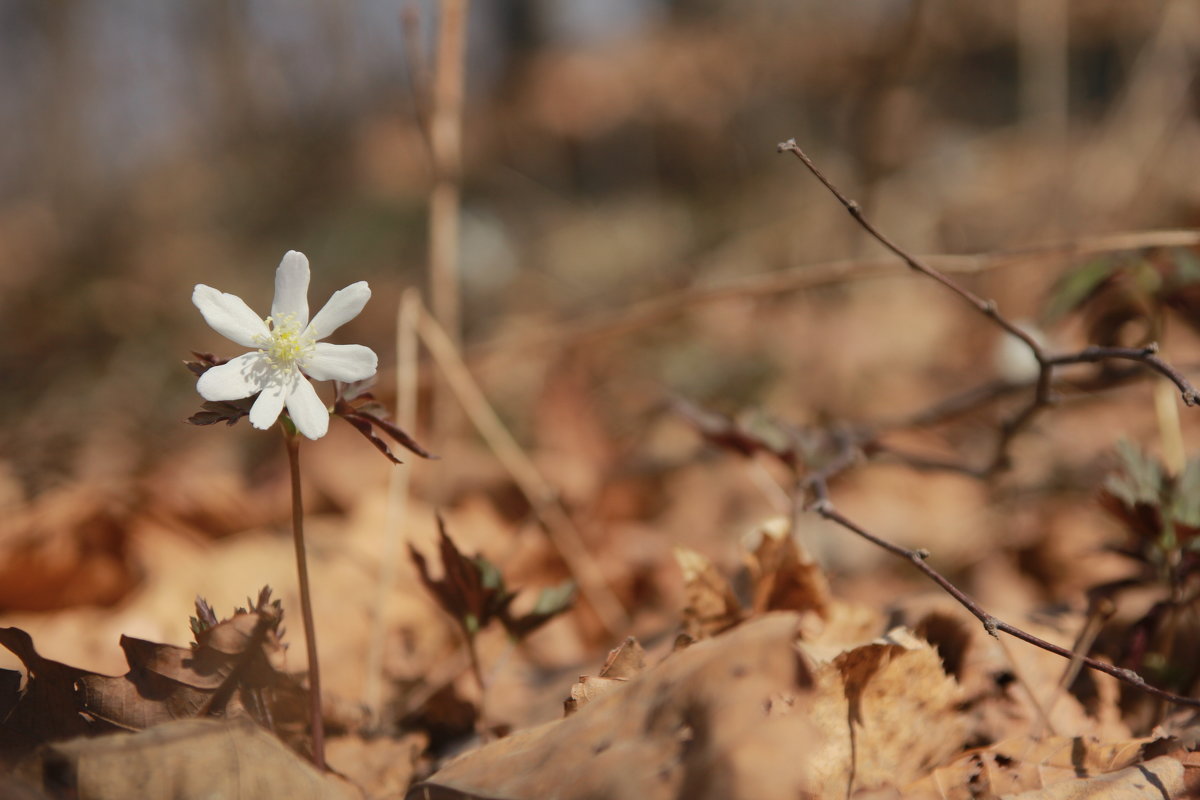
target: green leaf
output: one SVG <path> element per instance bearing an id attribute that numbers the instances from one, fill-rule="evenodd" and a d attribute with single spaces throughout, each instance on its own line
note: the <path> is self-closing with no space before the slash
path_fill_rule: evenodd
<path id="1" fill-rule="evenodd" d="M 1172 520 L 1186 526 L 1194 528 L 1200 527 L 1200 460 L 1194 459 L 1187 463 L 1183 471 L 1176 479 L 1170 511 Z"/>
<path id="2" fill-rule="evenodd" d="M 531 613 L 542 615 L 555 615 L 569 609 L 574 602 L 576 591 L 576 583 L 569 579 L 556 586 L 543 589 L 539 594 Z"/>
<path id="3" fill-rule="evenodd" d="M 476 555 L 470 559 L 477 567 L 481 576 L 482 586 L 486 589 L 497 590 L 500 595 L 506 595 L 503 576 L 498 568 L 482 555 Z"/>
<path id="4" fill-rule="evenodd" d="M 1088 262 L 1066 274 L 1059 280 L 1050 295 L 1044 315 L 1045 323 L 1054 323 L 1076 310 L 1107 280 L 1117 271 L 1121 264 L 1118 260 L 1106 257 Z"/>
<path id="5" fill-rule="evenodd" d="M 1184 248 L 1172 248 L 1171 254 L 1174 267 L 1173 278 L 1176 286 L 1184 286 L 1200 282 L 1200 258 L 1191 250 Z"/>
<path id="6" fill-rule="evenodd" d="M 1163 473 L 1157 461 L 1141 452 L 1137 445 L 1123 438 L 1116 446 L 1122 469 L 1121 473 L 1110 475 L 1105 482 L 1105 488 L 1127 506 L 1131 508 L 1140 503 L 1158 506 L 1161 502 L 1164 485 Z"/>

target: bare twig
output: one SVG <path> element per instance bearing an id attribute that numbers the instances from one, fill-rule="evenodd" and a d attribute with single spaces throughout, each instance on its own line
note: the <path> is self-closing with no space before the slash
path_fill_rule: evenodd
<path id="1" fill-rule="evenodd" d="M 815 164 L 792 138 L 778 145 L 778 152 L 789 152 L 796 156 L 806 167 L 846 209 L 863 229 L 913 270 L 935 281 L 960 298 L 995 325 L 1024 344 L 1038 364 L 1038 373 L 1030 399 L 1000 424 L 993 454 L 987 465 L 980 470 L 950 462 L 945 464 L 921 463 L 909 457 L 910 462 L 923 467 L 947 468 L 986 477 L 1007 469 L 1010 463 L 1010 447 L 1013 440 L 1045 409 L 1056 402 L 1052 390 L 1054 369 L 1064 365 L 1119 360 L 1137 361 L 1160 373 L 1176 385 L 1186 406 L 1196 405 L 1200 397 L 1195 388 L 1180 372 L 1157 356 L 1157 344 L 1142 348 L 1088 347 L 1074 353 L 1051 356 L 1031 334 L 1000 313 L 994 301 L 984 299 L 959 284 L 946 274 L 905 250 L 872 224 L 857 203 L 842 192 Z"/>
<path id="2" fill-rule="evenodd" d="M 1082 670 L 1084 665 L 1080 657 L 1091 650 L 1106 623 L 1115 612 L 1115 606 L 1110 599 L 1105 598 L 1097 602 L 1090 602 L 1084 625 L 1077 635 L 1071 649 L 1074 656 L 1063 672 L 1052 696 L 1047 705 L 1047 714 L 1052 712 L 1057 703 L 1067 692 Z"/>
<path id="3" fill-rule="evenodd" d="M 901 558 L 905 559 L 950 595 L 980 621 L 989 634 L 995 636 L 1001 632 L 1069 660 L 1076 660 L 1091 669 L 1111 676 L 1154 696 L 1174 704 L 1200 708 L 1200 699 L 1181 696 L 1153 686 L 1134 671 L 1115 666 L 1042 639 L 993 616 L 935 569 L 928 564 L 929 551 L 907 549 L 874 535 L 837 511 L 828 498 L 828 489 L 820 481 L 809 486 L 817 500 L 809 506 L 812 511 Z"/>
<path id="4" fill-rule="evenodd" d="M 980 313 L 1024 343 L 1035 356 L 1040 364 L 1044 361 L 1043 349 L 1030 334 L 1000 314 L 994 301 L 985 300 L 966 289 L 935 268 L 909 253 L 876 228 L 866 217 L 858 203 L 846 196 L 819 170 L 811 159 L 799 147 L 793 138 L 777 145 L 779 152 L 792 152 L 838 200 L 865 231 L 902 260 L 912 269 L 936 281 L 971 305 Z"/>
<path id="5" fill-rule="evenodd" d="M 857 203 L 846 196 L 815 165 L 792 139 L 778 146 L 779 152 L 792 152 L 846 209 L 863 229 L 915 271 L 939 283 L 966 302 L 995 325 L 1023 342 L 1037 361 L 1039 367 L 1032 397 L 1001 425 L 991 464 L 977 474 L 986 477 L 1008 465 L 1010 441 L 1042 410 L 1055 401 L 1052 391 L 1054 369 L 1065 365 L 1120 360 L 1138 362 L 1160 373 L 1175 384 L 1187 406 L 1196 405 L 1198 398 L 1197 391 L 1179 371 L 1158 357 L 1156 344 L 1141 348 L 1089 347 L 1074 353 L 1052 356 L 1027 332 L 999 313 L 995 303 L 981 298 L 936 269 L 909 253 L 876 228 L 865 216 Z M 1108 675 L 1171 703 L 1200 708 L 1200 699 L 1181 696 L 1153 686 L 1132 670 L 1119 668 L 1044 640 L 993 616 L 926 562 L 930 555 L 927 550 L 909 550 L 875 535 L 838 512 L 829 497 L 828 480 L 850 466 L 865 443 L 883 451 L 882 446 L 868 434 L 857 441 L 850 439 L 842 442 L 842 450 L 825 467 L 798 480 L 799 493 L 813 496 L 809 509 L 885 550 L 908 561 L 951 596 L 979 620 L 991 636 L 1002 632 L 1040 648 Z M 977 401 L 989 400 L 988 392 L 977 396 Z M 969 468 L 952 465 L 973 475 Z M 937 465 L 943 469 L 953 466 L 947 463 Z"/>
<path id="6" fill-rule="evenodd" d="M 1195 406 L 1200 400 L 1200 394 L 1180 371 L 1157 356 L 1158 346 L 1153 343 L 1143 348 L 1127 348 L 1090 346 L 1078 352 L 1046 358 L 1046 365 L 1055 366 L 1080 363 L 1094 363 L 1109 360 L 1128 360 L 1142 363 L 1159 373 L 1176 385 L 1186 406 Z"/>

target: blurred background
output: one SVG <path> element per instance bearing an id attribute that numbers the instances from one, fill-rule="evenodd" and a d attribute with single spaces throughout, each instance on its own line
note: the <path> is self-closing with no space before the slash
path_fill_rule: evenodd
<path id="1" fill-rule="evenodd" d="M 968 254 L 1067 242 L 1054 254 L 963 279 L 1014 318 L 1036 318 L 1047 287 L 1074 263 L 1071 243 L 1118 232 L 1194 227 L 1200 220 L 1200 7 L 1191 0 L 1023 0 L 988 4 L 933 0 L 478 0 L 468 10 L 462 127 L 459 244 L 462 353 L 505 423 L 568 502 L 628 608 L 678 608 L 678 576 L 664 572 L 673 542 L 704 543 L 729 560 L 740 530 L 772 512 L 771 498 L 741 466 L 710 454 L 664 407 L 672 393 L 729 413 L 759 407 L 798 423 L 895 415 L 994 375 L 995 332 L 896 264 L 892 279 L 829 281 L 810 291 L 748 293 L 676 310 L 628 329 L 615 324 L 645 302 L 741 279 L 886 256 L 794 158 L 775 151 L 792 136 L 888 235 L 915 253 Z M 437 179 L 426 129 L 434 87 L 439 5 L 433 2 L 20 0 L 0 4 L 0 315 L 5 336 L 0 344 L 0 545 L 11 555 L 0 608 L 14 613 L 129 602 L 156 567 L 137 537 L 166 529 L 200 542 L 287 519 L 279 442 L 246 426 L 195 428 L 182 423 L 198 406 L 193 377 L 181 364 L 191 350 L 238 354 L 204 324 L 189 298 L 200 281 L 268 308 L 274 267 L 288 248 L 311 257 L 313 309 L 339 287 L 366 278 L 375 292 L 365 314 L 336 335 L 381 354 L 380 399 L 393 405 L 396 306 L 405 287 L 429 292 L 429 199 Z M 459 528 L 464 540 L 508 556 L 515 574 L 555 580 L 567 572 L 539 538 L 504 538 L 528 526 L 529 505 L 461 416 L 430 430 L 424 413 L 415 434 L 443 459 L 411 465 L 418 495 L 447 508 L 471 507 L 505 537 Z M 903 540 L 946 539 L 944 553 L 965 572 L 975 562 L 961 529 L 985 530 L 994 507 L 982 488 L 957 478 L 907 478 L 893 471 L 861 485 L 901 499 L 866 503 Z M 307 450 L 313 512 L 364 523 L 363 496 L 384 497 L 391 468 L 345 426 Z M 1155 419 L 1122 413 L 1062 437 L 1093 454 L 1122 434 L 1145 439 Z M 169 608 L 177 629 L 126 614 L 121 630 L 184 639 L 187 608 Z M 879 560 L 818 542 L 833 568 L 851 577 Z M 1045 457 L 1028 481 L 1047 476 L 1069 452 L 1051 436 L 1028 452 Z M 210 592 L 217 577 L 192 575 L 183 594 Z M 115 636 L 86 656 L 111 666 Z"/>

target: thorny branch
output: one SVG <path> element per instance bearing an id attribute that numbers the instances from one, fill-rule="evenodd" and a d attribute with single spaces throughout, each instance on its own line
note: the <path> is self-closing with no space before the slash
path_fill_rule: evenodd
<path id="1" fill-rule="evenodd" d="M 1001 424 L 991 462 L 982 469 L 900 453 L 878 442 L 878 431 L 862 430 L 855 435 L 838 432 L 833 437 L 838 451 L 822 468 L 802 475 L 794 459 L 789 466 L 796 472 L 796 500 L 811 496 L 807 509 L 908 561 L 950 595 L 980 621 L 991 636 L 1003 632 L 1035 646 L 1108 675 L 1173 704 L 1200 708 L 1200 699 L 1185 697 L 1153 686 L 1132 670 L 1120 668 L 1041 639 L 992 615 L 926 562 L 930 553 L 924 549 L 910 550 L 876 536 L 837 511 L 829 496 L 828 481 L 866 455 L 890 453 L 917 467 L 955 470 L 984 479 L 1010 466 L 1009 444 L 1044 409 L 1056 402 L 1054 374 L 1056 368 L 1073 364 L 1124 360 L 1137 362 L 1163 375 L 1177 387 L 1185 404 L 1190 407 L 1200 402 L 1200 394 L 1181 372 L 1158 357 L 1155 343 L 1142 348 L 1088 347 L 1074 353 L 1051 355 L 1028 333 L 1000 313 L 994 301 L 985 300 L 910 253 L 879 231 L 866 217 L 860 206 L 827 178 L 791 138 L 777 146 L 779 152 L 791 152 L 831 192 L 868 234 L 906 263 L 912 269 L 945 286 L 997 326 L 1024 343 L 1038 363 L 1038 376 L 1032 384 L 1033 396 Z M 931 424 L 1026 387 L 996 382 L 942 404 L 909 421 L 911 425 Z"/>

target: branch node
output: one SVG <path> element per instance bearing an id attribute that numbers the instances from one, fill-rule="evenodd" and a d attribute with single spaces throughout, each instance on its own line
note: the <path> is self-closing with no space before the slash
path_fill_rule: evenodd
<path id="1" fill-rule="evenodd" d="M 1140 686 L 1145 685 L 1145 680 L 1137 673 L 1131 669 L 1123 668 L 1119 668 L 1118 670 L 1126 681 L 1132 684 Z"/>
<path id="2" fill-rule="evenodd" d="M 931 555 L 931 551 L 926 548 L 920 548 L 912 551 L 912 556 L 915 560 L 924 561 L 928 559 Z"/>
<path id="3" fill-rule="evenodd" d="M 809 510 L 821 516 L 826 517 L 834 510 L 832 502 L 826 497 L 818 497 L 808 506 Z"/>
<path id="4" fill-rule="evenodd" d="M 984 313 L 990 316 L 995 317 L 999 315 L 998 306 L 997 302 L 993 299 L 989 299 L 984 301 L 981 307 Z"/>
<path id="5" fill-rule="evenodd" d="M 1194 391 L 1185 391 L 1182 396 L 1183 401 L 1187 407 L 1193 407 L 1200 403 L 1200 396 Z"/>
<path id="6" fill-rule="evenodd" d="M 1159 344 L 1157 341 L 1148 343 L 1143 349 L 1143 352 L 1147 355 L 1153 355 L 1158 353 L 1160 348 Z"/>
<path id="7" fill-rule="evenodd" d="M 789 139 L 777 145 L 777 152 L 782 153 L 786 151 L 798 149 L 798 145 L 794 137 Z"/>
<path id="8" fill-rule="evenodd" d="M 989 615 L 983 621 L 986 632 L 994 638 L 998 638 L 997 629 L 998 631 L 998 619 Z"/>

